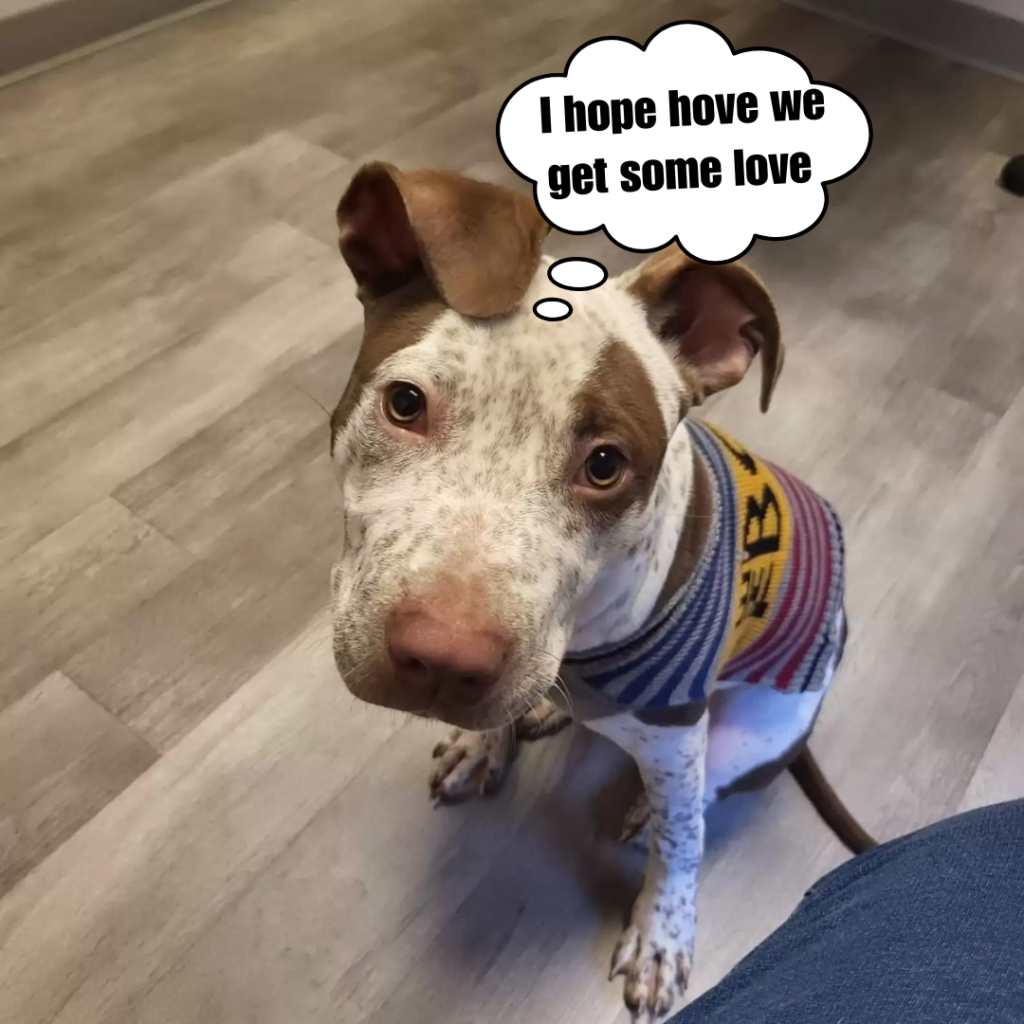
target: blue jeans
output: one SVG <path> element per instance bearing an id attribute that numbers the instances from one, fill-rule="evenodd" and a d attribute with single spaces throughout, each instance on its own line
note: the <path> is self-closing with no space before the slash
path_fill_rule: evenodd
<path id="1" fill-rule="evenodd" d="M 788 920 L 749 955 L 721 983 L 673 1018 L 672 1024 L 1022 1024 L 1024 1020 L 1024 802 L 1020 800 L 963 814 L 882 846 L 841 866 L 814 885 Z"/>

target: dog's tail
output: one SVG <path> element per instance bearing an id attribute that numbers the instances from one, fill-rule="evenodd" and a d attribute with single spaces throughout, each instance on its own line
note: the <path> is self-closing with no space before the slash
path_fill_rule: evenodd
<path id="1" fill-rule="evenodd" d="M 854 854 L 864 853 L 874 848 L 878 844 L 855 819 L 828 782 L 808 747 L 804 747 L 790 764 L 789 769 L 800 788 L 824 821 L 832 830 L 840 841 Z"/>

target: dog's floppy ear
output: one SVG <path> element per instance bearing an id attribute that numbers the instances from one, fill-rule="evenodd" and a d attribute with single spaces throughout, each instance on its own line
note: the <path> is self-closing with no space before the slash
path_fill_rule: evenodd
<path id="1" fill-rule="evenodd" d="M 624 280 L 629 291 L 643 304 L 654 333 L 668 345 L 684 367 L 694 389 L 694 404 L 699 404 L 704 397 L 740 382 L 757 354 L 761 354 L 762 370 L 760 406 L 766 412 L 785 359 L 777 315 L 763 283 L 751 270 L 739 263 L 713 265 L 692 260 L 675 245 L 650 257 Z"/>
<path id="2" fill-rule="evenodd" d="M 539 265 L 542 241 L 550 229 L 531 200 L 503 187 L 436 170 L 402 172 L 387 163 L 370 163 L 359 169 L 340 202 L 337 211 L 340 249 L 356 280 L 364 301 L 389 293 L 419 274 L 425 274 L 451 309 L 472 317 L 489 317 L 509 312 L 523 297 Z"/>

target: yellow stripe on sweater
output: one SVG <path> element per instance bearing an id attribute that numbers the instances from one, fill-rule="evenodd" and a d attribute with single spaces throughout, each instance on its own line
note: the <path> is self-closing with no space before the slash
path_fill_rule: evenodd
<path id="1" fill-rule="evenodd" d="M 717 428 L 705 423 L 720 442 L 736 488 L 737 543 L 738 550 L 732 624 L 720 665 L 743 653 L 761 634 L 776 610 L 776 603 L 792 548 L 792 510 L 787 497 L 776 476 L 762 461 Z"/>

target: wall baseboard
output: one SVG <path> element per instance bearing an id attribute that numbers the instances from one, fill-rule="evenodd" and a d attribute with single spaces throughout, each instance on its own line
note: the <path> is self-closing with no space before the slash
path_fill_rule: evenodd
<path id="1" fill-rule="evenodd" d="M 85 52 L 89 52 L 162 23 L 226 1 L 218 0 L 214 3 L 191 0 L 49 0 L 37 6 L 23 10 L 7 18 L 0 18 L 0 83 L 20 78 Z"/>
<path id="2" fill-rule="evenodd" d="M 786 0 L 793 5 L 844 20 L 860 27 L 878 32 L 923 49 L 1006 76 L 1024 80 L 1024 22 L 956 0 Z"/>

